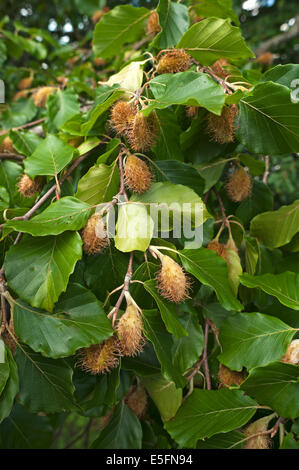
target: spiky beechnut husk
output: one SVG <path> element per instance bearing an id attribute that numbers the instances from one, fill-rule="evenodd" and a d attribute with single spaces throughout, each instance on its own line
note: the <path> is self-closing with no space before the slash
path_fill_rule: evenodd
<path id="1" fill-rule="evenodd" d="M 244 382 L 245 378 L 245 376 L 243 372 L 239 372 L 231 370 L 222 364 L 220 364 L 220 366 L 218 376 L 220 381 L 223 386 L 228 387 L 229 387 L 234 384 L 239 385 L 240 385 Z"/>
<path id="2" fill-rule="evenodd" d="M 157 12 L 155 11 L 153 11 L 149 18 L 147 22 L 146 29 L 147 33 L 149 37 L 153 37 L 162 30 L 159 24 L 159 17 Z"/>
<path id="3" fill-rule="evenodd" d="M 240 202 L 247 198 L 251 194 L 252 186 L 252 181 L 248 173 L 243 167 L 238 167 L 240 168 L 236 169 L 230 178 L 226 186 L 227 193 L 231 200 L 235 202 Z"/>
<path id="4" fill-rule="evenodd" d="M 100 344 L 94 344 L 87 348 L 84 348 L 79 351 L 79 360 L 78 365 L 84 370 L 94 375 L 99 374 L 110 372 L 110 370 L 118 365 L 120 353 L 118 340 L 114 335 Z"/>
<path id="5" fill-rule="evenodd" d="M 128 132 L 132 123 L 137 112 L 137 108 L 126 101 L 117 101 L 113 106 L 111 110 L 111 114 L 110 125 L 117 133 L 122 134 Z"/>
<path id="6" fill-rule="evenodd" d="M 33 95 L 33 101 L 36 107 L 44 108 L 46 105 L 47 99 L 49 95 L 54 93 L 55 89 L 54 87 L 46 86 L 39 88 Z"/>
<path id="7" fill-rule="evenodd" d="M 161 259 L 161 268 L 157 276 L 157 287 L 161 295 L 165 298 L 173 302 L 178 303 L 183 301 L 189 297 L 188 293 L 190 285 L 190 280 L 186 275 L 182 267 L 171 258 L 167 255 L 163 255 Z"/>
<path id="8" fill-rule="evenodd" d="M 281 360 L 283 362 L 297 365 L 298 363 L 299 365 L 299 339 L 296 339 L 292 341 L 288 347 L 286 353 Z"/>
<path id="9" fill-rule="evenodd" d="M 191 59 L 190 55 L 186 53 L 183 49 L 175 49 L 171 51 L 164 54 L 160 59 L 157 66 L 157 73 L 159 74 L 172 73 L 176 73 L 185 71 L 189 69 L 191 65 Z"/>
<path id="10" fill-rule="evenodd" d="M 95 254 L 101 252 L 104 248 L 108 246 L 109 240 L 105 226 L 105 224 L 100 214 L 95 213 L 88 219 L 87 223 L 83 229 L 81 235 L 83 242 L 83 248 L 84 252 L 90 255 Z"/>
<path id="11" fill-rule="evenodd" d="M 132 304 L 127 306 L 126 310 L 118 322 L 116 330 L 118 335 L 120 348 L 122 355 L 127 356 L 134 356 L 138 354 L 142 351 L 145 341 L 142 333 L 142 329 L 143 325 L 140 313 L 135 305 Z"/>
<path id="12" fill-rule="evenodd" d="M 12 141 L 10 137 L 8 136 L 6 136 L 3 140 L 0 145 L 0 152 L 14 153 L 14 149 Z"/>
<path id="13" fill-rule="evenodd" d="M 142 152 L 150 149 L 155 143 L 157 135 L 157 125 L 156 116 L 154 112 L 148 116 L 144 116 L 140 111 L 135 116 L 131 123 L 130 129 L 127 134 L 128 140 L 132 149 L 135 151 Z"/>
<path id="14" fill-rule="evenodd" d="M 22 78 L 18 84 L 19 91 L 20 90 L 24 90 L 30 88 L 32 84 L 33 78 L 33 76 L 29 76 L 29 77 Z"/>
<path id="15" fill-rule="evenodd" d="M 141 194 L 147 191 L 150 187 L 153 179 L 152 174 L 148 166 L 144 161 L 132 154 L 127 156 L 124 168 L 126 185 L 131 191 L 136 193 Z"/>
<path id="16" fill-rule="evenodd" d="M 145 390 L 143 386 L 138 385 L 136 388 L 132 388 L 127 395 L 125 399 L 125 402 L 128 406 L 134 413 L 139 419 L 143 417 L 146 411 L 147 405 L 147 395 Z"/>
<path id="17" fill-rule="evenodd" d="M 37 193 L 41 191 L 43 185 L 44 179 L 41 177 L 37 176 L 37 177 L 33 179 L 27 175 L 23 174 L 17 184 L 17 187 L 20 194 L 26 198 L 30 198 L 34 196 Z"/>
<path id="18" fill-rule="evenodd" d="M 226 249 L 225 244 L 221 243 L 216 239 L 214 239 L 210 241 L 207 246 L 207 249 L 214 251 L 221 257 L 224 259 L 226 259 Z"/>
<path id="19" fill-rule="evenodd" d="M 270 415 L 263 418 L 257 420 L 253 422 L 241 430 L 247 438 L 248 438 L 244 446 L 244 449 L 269 449 L 271 446 L 271 441 L 268 434 L 261 434 L 256 437 L 256 434 L 267 431 L 268 425 L 274 415 Z M 252 439 L 248 437 L 253 436 Z"/>
<path id="20" fill-rule="evenodd" d="M 235 125 L 235 119 L 238 113 L 238 107 L 234 104 L 229 106 L 224 106 L 221 116 L 218 116 L 210 112 L 207 117 L 207 121 L 206 130 L 210 135 L 211 139 L 222 144 L 228 143 L 234 141 Z"/>

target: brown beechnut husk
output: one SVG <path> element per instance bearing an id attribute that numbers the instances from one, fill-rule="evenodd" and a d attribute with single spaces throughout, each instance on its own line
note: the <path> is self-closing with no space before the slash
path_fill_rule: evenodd
<path id="1" fill-rule="evenodd" d="M 14 98 L 13 96 L 13 101 L 16 101 L 22 98 L 26 98 L 28 94 L 29 92 L 30 94 L 30 90 L 28 90 L 24 89 L 26 90 L 21 90 L 15 93 Z"/>
<path id="2" fill-rule="evenodd" d="M 262 54 L 256 59 L 256 62 L 263 66 L 268 66 L 272 64 L 274 60 L 274 58 L 273 54 L 269 52 L 266 52 Z"/>
<path id="3" fill-rule="evenodd" d="M 252 189 L 252 181 L 247 171 L 242 167 L 238 167 L 240 168 L 236 169 L 230 178 L 226 186 L 226 190 L 229 197 L 232 201 L 236 202 L 240 202 L 250 196 Z"/>
<path id="4" fill-rule="evenodd" d="M 0 152 L 14 153 L 14 149 L 12 141 L 10 137 L 8 136 L 6 136 L 3 140 L 0 145 Z"/>
<path id="5" fill-rule="evenodd" d="M 228 63 L 226 59 L 221 58 L 214 62 L 214 63 L 211 67 L 212 71 L 219 77 L 225 79 L 229 74 L 229 72 L 228 72 L 223 69 L 223 66 L 227 66 L 231 65 Z"/>
<path id="6" fill-rule="evenodd" d="M 196 118 L 198 115 L 198 109 L 200 109 L 196 106 L 187 106 L 186 109 L 186 113 L 189 118 L 192 119 Z"/>
<path id="7" fill-rule="evenodd" d="M 153 11 L 149 18 L 147 22 L 146 29 L 147 35 L 151 37 L 153 37 L 162 30 L 159 24 L 159 17 L 157 12 L 155 11 Z"/>
<path id="8" fill-rule="evenodd" d="M 79 350 L 79 359 L 78 364 L 82 369 L 95 375 L 110 372 L 112 368 L 118 366 L 120 353 L 118 340 L 114 335 L 100 344 L 95 344 L 90 346 L 90 347 Z"/>
<path id="9" fill-rule="evenodd" d="M 140 385 L 137 386 L 137 387 L 130 390 L 125 398 L 125 402 L 127 405 L 134 413 L 139 419 L 143 417 L 145 414 L 147 406 L 147 395 L 145 389 Z"/>
<path id="10" fill-rule="evenodd" d="M 17 184 L 17 187 L 20 194 L 26 198 L 30 198 L 34 196 L 36 193 L 40 192 L 43 186 L 44 181 L 44 177 L 38 176 L 33 179 L 27 175 L 23 174 Z"/>
<path id="11" fill-rule="evenodd" d="M 113 106 L 111 110 L 111 114 L 110 125 L 117 133 L 121 134 L 129 131 L 131 125 L 137 112 L 137 108 L 126 101 L 117 101 Z"/>
<path id="12" fill-rule="evenodd" d="M 116 330 L 118 335 L 120 348 L 121 352 L 123 356 L 134 356 L 138 354 L 142 351 L 145 342 L 142 331 L 143 324 L 142 323 L 141 315 L 137 308 L 134 304 L 127 305 L 127 307 L 125 312 L 120 319 L 117 324 Z"/>
<path id="13" fill-rule="evenodd" d="M 56 88 L 48 86 L 45 86 L 38 89 L 34 93 L 32 97 L 33 97 L 33 101 L 36 107 L 44 108 L 46 105 L 47 99 L 49 95 L 54 93 Z"/>
<path id="14" fill-rule="evenodd" d="M 244 428 L 242 430 L 246 437 L 254 436 L 247 440 L 244 446 L 244 449 L 269 449 L 271 446 L 271 441 L 268 434 L 262 434 L 254 437 L 255 434 L 267 431 L 268 425 L 271 420 L 275 415 L 275 413 L 257 420 L 253 422 Z"/>
<path id="15" fill-rule="evenodd" d="M 189 69 L 191 65 L 191 57 L 182 49 L 174 49 L 174 50 L 166 53 L 161 57 L 159 61 L 156 69 L 158 74 L 172 73 L 176 73 L 185 71 Z"/>
<path id="16" fill-rule="evenodd" d="M 166 255 L 162 255 L 161 262 L 162 263 L 161 268 L 157 276 L 157 287 L 161 295 L 165 298 L 173 302 L 178 303 L 183 301 L 189 297 L 188 293 L 190 285 L 190 280 L 186 275 L 182 267 L 177 263 L 173 259 Z"/>
<path id="17" fill-rule="evenodd" d="M 95 254 L 100 252 L 109 245 L 109 240 L 106 229 L 105 224 L 100 214 L 94 214 L 88 219 L 87 223 L 83 229 L 81 235 L 83 242 L 83 251 L 90 255 Z"/>
<path id="18" fill-rule="evenodd" d="M 157 135 L 157 125 L 156 116 L 154 112 L 148 116 L 144 116 L 140 111 L 135 116 L 131 123 L 130 129 L 127 134 L 128 140 L 131 147 L 134 151 L 142 152 L 150 149 L 155 143 Z"/>
<path id="19" fill-rule="evenodd" d="M 32 84 L 33 78 L 33 76 L 28 76 L 30 77 L 23 78 L 18 84 L 19 91 L 20 90 L 24 90 L 30 88 Z"/>
<path id="20" fill-rule="evenodd" d="M 93 24 L 96 24 L 104 15 L 106 13 L 111 10 L 110 9 L 110 8 L 106 6 L 102 8 L 103 9 L 95 11 L 92 16 L 92 20 Z"/>
<path id="21" fill-rule="evenodd" d="M 221 257 L 224 259 L 226 259 L 226 249 L 225 244 L 221 243 L 219 243 L 217 239 L 213 239 L 215 240 L 210 241 L 207 246 L 207 249 L 214 251 Z"/>
<path id="22" fill-rule="evenodd" d="M 285 354 L 281 360 L 283 362 L 291 364 L 295 364 L 295 365 L 299 364 L 299 339 L 294 339 L 290 344 Z"/>
<path id="23" fill-rule="evenodd" d="M 221 116 L 218 116 L 210 112 L 207 117 L 207 121 L 206 130 L 209 134 L 212 140 L 221 144 L 232 142 L 234 140 L 235 126 L 235 119 L 238 113 L 237 105 L 234 104 L 229 106 L 224 106 Z"/>
<path id="24" fill-rule="evenodd" d="M 153 175 L 148 166 L 144 161 L 132 154 L 129 154 L 126 159 L 125 166 L 124 165 L 125 181 L 126 185 L 131 191 L 136 193 L 141 194 L 147 191 L 150 187 L 153 179 Z"/>
<path id="25" fill-rule="evenodd" d="M 245 376 L 243 372 L 239 372 L 231 370 L 222 364 L 220 364 L 220 366 L 218 376 L 221 383 L 223 385 L 226 387 L 229 387 L 233 385 L 233 384 L 237 385 L 241 385 L 244 381 L 245 380 Z"/>

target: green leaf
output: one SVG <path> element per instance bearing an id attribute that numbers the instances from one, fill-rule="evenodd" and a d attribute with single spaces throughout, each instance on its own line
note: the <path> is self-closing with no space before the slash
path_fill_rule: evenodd
<path id="1" fill-rule="evenodd" d="M 168 421 L 173 418 L 176 414 L 182 402 L 182 388 L 177 389 L 173 382 L 169 382 L 160 374 L 156 374 L 149 377 L 142 377 L 142 383 L 145 387 L 151 398 L 153 400 L 159 411 L 163 422 Z"/>
<path id="2" fill-rule="evenodd" d="M 78 284 L 69 284 L 67 292 L 61 296 L 59 301 L 56 306 L 54 315 L 42 310 L 33 308 L 19 300 L 15 301 L 14 314 L 14 327 L 18 338 L 36 352 L 40 352 L 43 355 L 54 359 L 73 355 L 78 349 L 102 342 L 113 334 L 111 324 L 106 315 L 101 305 L 92 292 Z"/>
<path id="3" fill-rule="evenodd" d="M 261 78 L 260 82 L 267 82 L 271 81 L 283 85 L 292 89 L 291 85 L 294 80 L 298 79 L 299 73 L 299 64 L 291 64 L 283 65 L 279 64 L 264 73 Z"/>
<path id="4" fill-rule="evenodd" d="M 290 433 L 285 436 L 281 445 L 280 444 L 280 449 L 299 449 L 299 444 L 298 440 L 295 440 L 293 433 Z"/>
<path id="5" fill-rule="evenodd" d="M 121 71 L 109 77 L 105 85 L 112 86 L 115 84 L 119 84 L 119 86 L 127 92 L 128 91 L 132 93 L 136 92 L 141 86 L 143 81 L 143 69 L 142 67 L 145 62 L 135 61 L 130 63 L 121 69 Z M 133 95 L 129 94 L 131 93 L 127 93 L 123 96 L 129 98 Z"/>
<path id="6" fill-rule="evenodd" d="M 27 157 L 31 156 L 31 155 L 39 144 L 44 140 L 36 134 L 31 132 L 27 132 L 15 131 L 11 130 L 9 133 L 9 136 L 12 140 L 14 148 L 21 154 Z"/>
<path id="7" fill-rule="evenodd" d="M 270 248 L 276 248 L 287 244 L 299 230 L 299 200 L 295 200 L 290 206 L 282 206 L 276 211 L 265 212 L 256 216 L 251 222 L 250 227 L 251 234 L 256 237 L 265 245 Z"/>
<path id="8" fill-rule="evenodd" d="M 239 107 L 239 124 L 237 132 L 237 136 L 243 145 L 245 145 L 251 152 L 265 154 L 276 155 L 294 152 L 298 152 L 299 148 L 299 121 L 298 117 L 299 103 L 293 103 L 290 98 L 290 90 L 282 85 L 269 82 L 259 84 L 244 98 L 240 100 Z"/>
<path id="9" fill-rule="evenodd" d="M 277 318 L 259 313 L 239 313 L 230 317 L 221 325 L 219 338 L 222 348 L 222 352 L 218 357 L 219 361 L 231 369 L 240 371 L 244 367 L 251 369 L 254 367 L 261 366 L 282 358 L 286 351 L 288 346 L 297 330 L 290 327 Z"/>
<path id="10" fill-rule="evenodd" d="M 259 367 L 252 370 L 249 376 L 241 386 L 242 389 L 251 396 L 258 400 L 259 403 L 269 406 L 282 417 L 294 419 L 299 416 L 299 384 L 298 380 L 299 372 L 299 366 L 278 362 L 274 362 L 264 367 Z"/>
<path id="11" fill-rule="evenodd" d="M 262 212 L 269 211 L 273 209 L 273 195 L 271 189 L 266 185 L 260 181 L 254 180 L 253 183 L 253 187 L 250 196 L 240 203 L 235 213 L 236 217 L 237 217 L 246 225 L 258 214 Z"/>
<path id="12" fill-rule="evenodd" d="M 181 374 L 173 364 L 172 359 L 169 353 L 172 347 L 173 343 L 171 334 L 168 333 L 162 321 L 159 313 L 153 310 L 143 310 L 143 315 L 142 315 L 144 335 L 153 345 L 161 366 L 162 375 L 170 382 L 174 382 L 179 389 L 185 386 L 185 380 Z"/>
<path id="13" fill-rule="evenodd" d="M 182 35 L 186 32 L 189 26 L 189 19 L 188 10 L 186 6 L 182 4 L 173 2 L 169 0 L 160 0 L 157 8 L 157 12 L 159 16 L 159 22 L 162 30 L 155 38 L 152 43 L 153 46 L 159 49 L 165 49 L 174 47 L 180 39 Z"/>
<path id="14" fill-rule="evenodd" d="M 164 160 L 155 162 L 155 172 L 157 175 L 156 181 L 169 181 L 174 184 L 182 184 L 192 189 L 199 195 L 203 195 L 205 183 L 203 179 L 195 168 L 185 163 L 177 161 L 171 160 Z"/>
<path id="15" fill-rule="evenodd" d="M 7 365 L 9 369 L 9 376 L 7 380 L 4 388 L 0 396 L 0 423 L 10 414 L 15 398 L 19 390 L 18 369 L 11 352 L 7 347 L 6 352 L 5 358 Z"/>
<path id="16" fill-rule="evenodd" d="M 154 280 L 149 280 L 144 283 L 144 287 L 152 296 L 155 300 L 161 314 L 162 319 L 168 331 L 173 334 L 179 338 L 183 336 L 188 336 L 188 332 L 186 330 L 182 325 L 179 320 L 177 315 L 175 305 L 167 300 L 162 298 L 157 289 L 155 284 L 156 284 Z"/>
<path id="17" fill-rule="evenodd" d="M 46 103 L 47 111 L 47 116 L 46 121 L 48 128 L 49 132 L 54 132 L 58 129 L 63 126 L 63 124 L 75 115 L 80 112 L 80 106 L 78 100 L 78 96 L 69 89 L 62 91 L 58 89 L 55 94 L 49 96 Z"/>
<path id="18" fill-rule="evenodd" d="M 221 57 L 228 59 L 231 63 L 241 59 L 246 59 L 254 56 L 253 52 L 249 49 L 241 35 L 241 30 L 237 27 L 232 26 L 229 19 L 208 18 L 195 24 L 186 32 L 177 45 L 178 48 L 184 49 L 203 65 L 209 65 Z"/>
<path id="19" fill-rule="evenodd" d="M 171 225 L 175 222 L 181 226 L 182 220 L 182 216 L 184 224 L 189 224 L 193 226 L 199 226 L 210 216 L 207 211 L 206 207 L 201 198 L 190 188 L 181 184 L 173 184 L 169 182 L 162 182 L 158 183 L 153 183 L 148 191 L 140 195 L 135 194 L 131 197 L 131 201 L 138 201 L 146 205 L 150 204 L 150 214 L 157 223 L 159 214 L 162 216 L 162 221 L 165 220 L 165 224 L 163 224 L 163 230 L 165 231 L 169 230 Z"/>
<path id="20" fill-rule="evenodd" d="M 193 5 L 193 8 L 199 17 L 207 18 L 213 16 L 219 18 L 230 18 L 235 24 L 239 25 L 239 18 L 235 13 L 233 9 L 232 0 L 214 0 L 211 4 L 210 0 L 201 0 L 200 3 Z"/>
<path id="21" fill-rule="evenodd" d="M 32 100 L 33 99 L 21 99 L 16 102 L 12 103 L 12 105 L 8 108 L 3 110 L 1 114 L 1 127 L 4 129 L 10 129 L 16 127 L 21 126 L 26 123 L 32 121 L 36 114 L 36 108 Z"/>
<path id="22" fill-rule="evenodd" d="M 108 166 L 103 163 L 92 166 L 84 176 L 79 180 L 76 198 L 91 205 L 95 205 L 112 200 L 112 197 L 118 193 L 119 187 L 119 171 L 115 163 L 109 166 Z"/>
<path id="23" fill-rule="evenodd" d="M 21 299 L 29 303 L 34 307 L 41 308 L 51 311 L 60 294 L 66 290 L 70 274 L 74 271 L 75 264 L 82 257 L 82 243 L 81 238 L 78 233 L 70 232 L 66 232 L 56 237 L 36 238 L 23 238 L 18 245 L 12 246 L 7 253 L 4 266 L 8 285 L 19 295 Z"/>
<path id="24" fill-rule="evenodd" d="M 16 404 L 8 418 L 3 422 L 0 428 L 0 433 L 2 445 L 1 449 L 45 449 L 50 447 L 51 445 L 53 431 L 49 417 L 34 415 L 29 412 L 25 408 L 18 404 Z"/>
<path id="25" fill-rule="evenodd" d="M 93 45 L 95 56 L 104 58 L 108 58 L 118 54 L 124 44 L 133 42 L 139 38 L 144 32 L 145 23 L 151 12 L 145 8 L 138 8 L 128 5 L 121 5 L 114 8 L 101 19 L 97 24 L 94 31 L 93 41 Z"/>
<path id="26" fill-rule="evenodd" d="M 10 161 L 0 160 L 0 185 L 6 188 L 10 196 L 11 203 L 17 190 L 16 185 L 22 173 L 22 169 L 21 166 L 14 162 Z"/>
<path id="27" fill-rule="evenodd" d="M 75 149 L 71 146 L 64 142 L 54 135 L 49 134 L 35 150 L 31 156 L 26 158 L 24 162 L 25 172 L 33 178 L 38 175 L 44 175 L 55 176 L 72 160 Z"/>
<path id="28" fill-rule="evenodd" d="M 201 441 L 197 442 L 197 449 L 242 449 L 245 443 L 245 435 L 238 431 L 230 431 L 232 432 L 218 434 L 208 439 Z"/>
<path id="29" fill-rule="evenodd" d="M 40 412 L 51 413 L 55 413 L 70 410 L 78 410 L 73 398 L 74 388 L 72 381 L 73 369 L 62 359 L 53 360 L 42 356 L 24 345 L 18 345 L 16 356 L 16 361 L 18 366 L 20 385 L 20 389 L 18 397 L 19 402 L 34 413 Z"/>
<path id="30" fill-rule="evenodd" d="M 164 426 L 171 436 L 181 447 L 194 448 L 198 440 L 220 433 L 230 431 L 240 427 L 247 423 L 254 414 L 256 410 L 257 406 L 256 402 L 249 397 L 244 396 L 242 392 L 238 390 L 233 390 L 223 389 L 215 391 L 196 389 L 180 409 L 175 418 Z"/>
<path id="31" fill-rule="evenodd" d="M 208 163 L 198 164 L 194 165 L 201 177 L 205 180 L 205 184 L 204 193 L 206 193 L 211 187 L 215 185 L 221 176 L 227 161 L 222 159 L 218 160 L 219 159 L 216 160 Z"/>
<path id="32" fill-rule="evenodd" d="M 179 338 L 173 338 L 173 345 L 171 353 L 173 358 L 173 363 L 175 367 L 183 373 L 193 366 L 201 355 L 204 347 L 204 337 L 201 325 L 199 323 L 196 312 L 192 311 L 190 307 L 185 304 L 184 308 L 186 311 L 184 316 L 180 317 L 180 321 L 184 326 L 185 330 L 188 332 L 188 336 L 183 336 Z"/>
<path id="33" fill-rule="evenodd" d="M 5 344 L 1 338 L 0 339 L 0 397 L 6 385 L 8 378 L 9 378 L 10 370 L 8 359 L 7 357 Z"/>
<path id="34" fill-rule="evenodd" d="M 299 310 L 299 274 L 287 271 L 280 274 L 269 274 L 269 273 L 258 276 L 252 276 L 246 273 L 242 275 L 240 279 L 241 283 L 247 287 L 254 288 L 258 287 L 268 294 L 276 297 L 282 304 L 295 310 Z"/>
<path id="35" fill-rule="evenodd" d="M 94 412 L 93 409 L 97 409 L 106 405 L 106 406 L 113 407 L 117 400 L 116 393 L 118 388 L 120 384 L 120 365 L 112 370 L 108 374 L 104 374 L 100 376 L 97 376 L 97 381 L 93 391 L 91 395 L 92 396 L 88 395 L 88 400 L 82 403 L 81 404 L 85 411 L 88 416 L 92 416 Z"/>
<path id="36" fill-rule="evenodd" d="M 98 438 L 91 444 L 91 449 L 141 449 L 142 443 L 142 427 L 136 415 L 121 401 L 115 408 L 108 424 L 100 434 Z"/>
<path id="37" fill-rule="evenodd" d="M 108 93 L 108 97 L 104 102 L 103 97 L 99 100 L 101 102 L 96 102 L 95 106 L 89 111 L 85 117 L 84 121 L 80 127 L 80 135 L 87 136 L 90 130 L 94 127 L 98 120 L 111 106 L 121 95 L 123 95 L 124 91 L 120 89 L 114 91 L 110 88 L 104 95 L 105 99 Z"/>
<path id="38" fill-rule="evenodd" d="M 180 252 L 182 263 L 185 269 L 196 277 L 202 283 L 211 287 L 215 290 L 219 302 L 228 310 L 234 310 L 239 311 L 243 308 L 239 301 L 234 296 L 231 289 L 228 278 L 227 263 L 214 252 L 205 248 L 199 248 L 201 249 L 191 250 L 186 249 Z"/>
<path id="39" fill-rule="evenodd" d="M 146 251 L 153 235 L 154 223 L 143 204 L 133 203 L 127 203 L 121 206 L 119 212 L 116 226 L 115 247 L 122 252 L 130 252 L 135 250 Z"/>
<path id="40" fill-rule="evenodd" d="M 183 161 L 184 159 L 183 153 L 180 144 L 180 137 L 181 129 L 179 125 L 175 114 L 169 109 L 165 109 L 161 110 L 156 110 L 156 121 L 158 129 L 158 138 L 157 142 L 153 148 L 153 150 L 158 160 L 163 160 L 167 159 L 169 161 L 174 160 Z"/>
<path id="41" fill-rule="evenodd" d="M 5 227 L 9 228 L 36 236 L 57 235 L 68 230 L 78 230 L 85 226 L 88 219 L 91 213 L 91 207 L 87 204 L 71 196 L 66 196 L 51 204 L 40 214 L 27 221 L 13 220 L 6 223 Z"/>
<path id="42" fill-rule="evenodd" d="M 225 95 L 222 87 L 206 74 L 200 72 L 186 71 L 173 74 L 163 74 L 153 78 L 150 82 L 150 88 L 155 98 L 144 111 L 144 115 L 148 115 L 154 109 L 164 109 L 173 104 L 195 106 L 200 106 L 220 116 L 225 100 Z"/>

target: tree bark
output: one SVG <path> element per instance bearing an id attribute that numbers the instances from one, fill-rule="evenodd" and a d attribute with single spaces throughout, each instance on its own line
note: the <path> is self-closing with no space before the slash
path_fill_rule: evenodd
<path id="1" fill-rule="evenodd" d="M 262 54 L 270 50 L 275 48 L 282 43 L 290 40 L 295 38 L 295 37 L 299 36 L 299 15 L 296 15 L 295 20 L 295 24 L 286 32 L 275 36 L 261 43 L 257 49 L 256 48 L 255 53 L 257 57 Z"/>

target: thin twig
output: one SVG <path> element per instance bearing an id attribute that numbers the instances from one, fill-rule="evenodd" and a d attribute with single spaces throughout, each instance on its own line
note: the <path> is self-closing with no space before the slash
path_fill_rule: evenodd
<path id="1" fill-rule="evenodd" d="M 134 252 L 131 252 L 130 255 L 127 272 L 124 279 L 124 283 L 122 291 L 117 302 L 115 306 L 108 316 L 109 319 L 112 315 L 112 324 L 114 325 L 117 318 L 118 312 L 121 305 L 122 301 L 125 296 L 125 293 L 129 291 L 129 287 L 133 271 L 132 269 L 133 263 Z"/>
<path id="2" fill-rule="evenodd" d="M 20 161 L 24 160 L 25 157 L 22 155 L 11 153 L 0 153 L 0 159 L 3 160 L 7 159 L 10 160 L 15 160 Z"/>
<path id="3" fill-rule="evenodd" d="M 263 175 L 263 183 L 266 184 L 267 184 L 268 178 L 270 172 L 269 171 L 269 155 L 266 155 L 265 158 L 265 171 Z"/>
<path id="4" fill-rule="evenodd" d="M 55 191 L 57 187 L 55 183 L 36 203 L 25 215 L 16 217 L 10 220 L 28 220 L 43 204 Z M 71 174 L 85 158 L 87 158 L 94 149 L 92 149 L 77 159 L 70 168 L 62 177 L 59 183 L 61 185 Z M 3 225 L 0 225 L 1 229 Z M 101 141 L 100 143 L 97 145 L 100 145 Z"/>
<path id="5" fill-rule="evenodd" d="M 5 129 L 1 131 L 0 132 L 0 136 L 5 134 L 9 132 L 11 130 L 15 131 L 17 130 L 24 129 L 30 127 L 34 127 L 45 121 L 45 118 L 42 118 L 35 121 L 30 122 L 17 127 L 15 127 L 11 129 Z"/>

